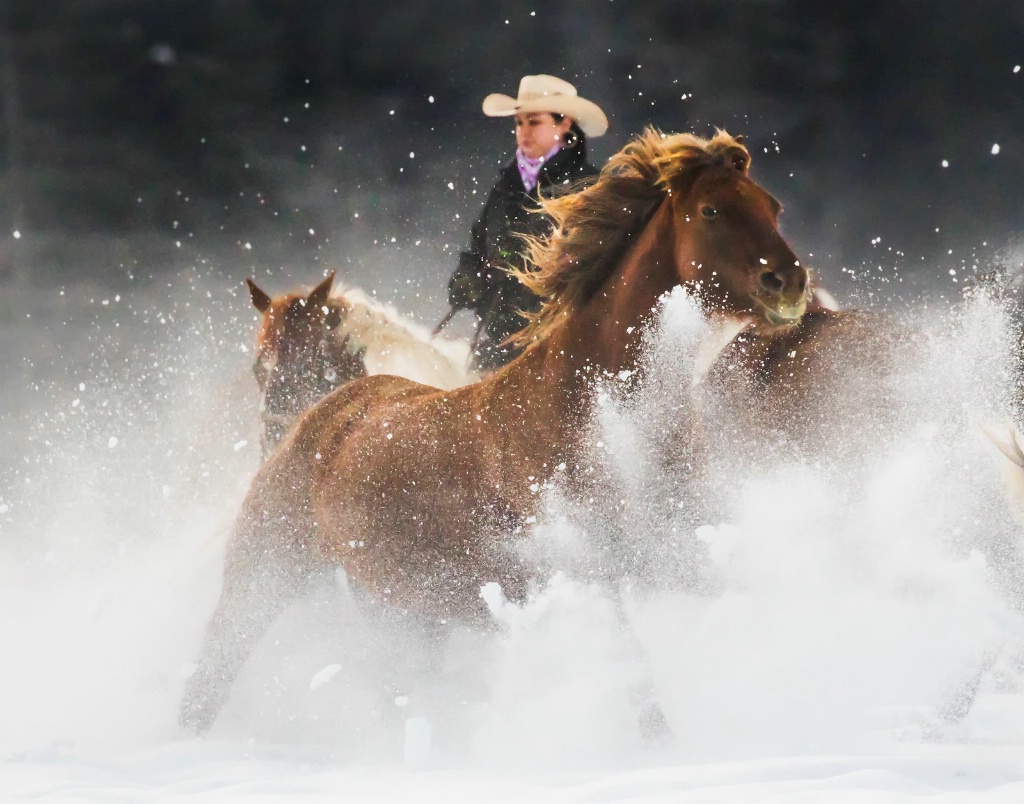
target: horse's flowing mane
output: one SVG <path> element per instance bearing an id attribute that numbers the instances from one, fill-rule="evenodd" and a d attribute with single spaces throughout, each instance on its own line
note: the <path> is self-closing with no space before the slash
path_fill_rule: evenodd
<path id="1" fill-rule="evenodd" d="M 540 214 L 549 214 L 555 223 L 550 235 L 527 239 L 527 265 L 510 272 L 545 301 L 540 311 L 528 316 L 530 322 L 513 340 L 523 345 L 546 337 L 555 326 L 589 300 L 616 268 L 632 238 L 650 217 L 665 194 L 681 184 L 681 177 L 697 168 L 729 161 L 745 173 L 751 159 L 741 140 L 719 129 L 709 141 L 690 134 L 667 135 L 651 126 L 608 160 L 595 183 L 578 192 L 543 200 Z"/>
<path id="2" fill-rule="evenodd" d="M 377 301 L 358 288 L 350 287 L 338 287 L 331 299 L 335 304 L 341 298 L 347 310 L 335 331 L 336 337 L 349 338 L 352 345 L 363 352 L 367 369 L 370 374 L 395 374 L 426 384 L 448 389 L 469 383 L 478 378 L 468 369 L 470 348 L 467 342 L 432 336 L 428 329 L 406 318 L 391 306 Z"/>

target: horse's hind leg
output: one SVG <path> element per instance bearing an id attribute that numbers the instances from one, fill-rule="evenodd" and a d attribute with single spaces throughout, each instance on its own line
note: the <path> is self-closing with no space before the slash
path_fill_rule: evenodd
<path id="1" fill-rule="evenodd" d="M 228 551 L 221 595 L 205 635 L 196 669 L 187 680 L 179 712 L 179 722 L 183 726 L 204 734 L 211 727 L 228 696 L 232 682 L 257 643 L 279 613 L 305 589 L 310 570 L 310 558 L 306 549 L 311 521 L 300 512 L 274 506 L 264 501 L 255 503 L 252 492 L 247 500 Z"/>

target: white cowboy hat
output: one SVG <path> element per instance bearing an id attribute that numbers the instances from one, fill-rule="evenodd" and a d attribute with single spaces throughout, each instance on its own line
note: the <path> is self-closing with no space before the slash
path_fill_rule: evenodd
<path id="1" fill-rule="evenodd" d="M 546 112 L 566 115 L 574 119 L 587 136 L 598 137 L 604 134 L 608 127 L 607 117 L 595 103 L 578 96 L 576 88 L 572 84 L 553 76 L 542 74 L 524 76 L 521 80 L 517 99 L 500 93 L 489 94 L 483 101 L 483 110 L 486 115 L 494 117 L 509 116 L 522 112 Z"/>

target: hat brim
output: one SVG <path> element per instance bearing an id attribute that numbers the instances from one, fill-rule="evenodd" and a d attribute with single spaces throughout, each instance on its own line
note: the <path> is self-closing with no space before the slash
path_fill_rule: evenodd
<path id="1" fill-rule="evenodd" d="M 588 137 L 601 137 L 608 129 L 608 120 L 603 111 L 594 103 L 578 96 L 555 94 L 528 100 L 521 103 L 516 99 L 500 93 L 492 93 L 484 99 L 482 108 L 485 115 L 493 117 L 511 116 L 519 113 L 542 112 L 562 114 L 573 118 Z"/>

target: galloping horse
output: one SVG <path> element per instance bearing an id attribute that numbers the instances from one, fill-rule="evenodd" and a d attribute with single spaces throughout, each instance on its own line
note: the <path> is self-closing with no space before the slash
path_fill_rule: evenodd
<path id="1" fill-rule="evenodd" d="M 272 298 L 250 279 L 246 279 L 253 304 L 263 315 L 257 335 L 256 358 L 253 370 L 262 394 L 262 450 L 266 458 L 302 412 L 335 388 L 355 378 L 378 373 L 393 374 L 446 389 L 468 383 L 472 378 L 468 371 L 468 346 L 434 340 L 414 325 L 353 289 L 331 295 L 333 272 L 306 295 L 294 293 Z"/>
<path id="2" fill-rule="evenodd" d="M 928 360 L 936 347 L 928 328 L 890 315 L 867 311 L 810 309 L 794 327 L 759 334 L 757 325 L 739 334 L 722 349 L 698 388 L 698 414 L 703 430 L 709 434 L 708 463 L 738 455 L 745 471 L 756 475 L 763 468 L 777 465 L 780 457 L 811 463 L 817 468 L 840 466 L 844 485 L 856 487 L 858 474 L 866 468 L 872 481 L 878 480 L 877 452 L 887 452 L 909 433 L 922 434 L 922 425 L 965 414 L 962 399 L 954 403 L 937 391 L 951 368 L 949 353 L 937 364 Z M 967 547 L 991 558 L 986 570 L 989 580 L 1016 614 L 1024 610 L 1024 597 L 1020 580 L 1024 560 L 1017 531 L 975 526 L 951 541 L 961 550 Z M 953 682 L 936 705 L 937 718 L 926 725 L 928 731 L 960 722 L 971 710 L 984 681 L 998 660 L 1006 658 L 1024 671 L 1024 656 L 1019 639 L 990 646 L 978 655 L 974 666 Z M 1024 439 L 1012 424 L 1004 435 L 981 424 L 982 431 L 1009 462 L 1003 467 L 1010 513 L 1024 524 Z M 1008 283 L 1002 287 L 983 287 L 1014 313 L 1020 313 L 1019 287 Z M 1021 359 L 1017 353 L 1009 364 L 1010 387 L 1020 394 Z M 993 368 L 977 369 L 979 381 Z M 961 529 L 954 523 L 944 523 L 953 534 Z M 1010 318 L 1016 336 L 1022 324 Z M 936 496 L 949 489 L 936 484 Z M 712 467 L 729 475 L 730 467 Z M 979 522 L 971 513 L 970 524 Z"/>
<path id="3" fill-rule="evenodd" d="M 863 433 L 872 432 L 882 444 L 910 412 L 901 404 L 900 387 L 893 381 L 900 376 L 900 366 L 920 356 L 924 345 L 924 334 L 883 314 L 853 310 L 833 311 L 815 304 L 795 327 L 765 333 L 756 325 L 738 334 L 720 351 L 703 379 L 699 395 L 713 404 L 701 410 L 701 417 L 710 432 L 742 433 L 755 453 L 773 461 L 780 449 L 790 450 L 791 458 L 809 450 L 820 456 L 835 453 L 835 428 L 858 428 Z"/>
<path id="4" fill-rule="evenodd" d="M 708 313 L 750 316 L 773 328 L 798 323 L 807 305 L 808 275 L 777 229 L 778 202 L 748 177 L 750 155 L 740 140 L 720 131 L 712 140 L 647 130 L 611 159 L 593 186 L 547 203 L 557 227 L 549 238 L 533 245 L 534 268 L 520 277 L 548 301 L 523 334 L 530 344 L 519 358 L 481 382 L 446 392 L 393 376 L 370 376 L 346 384 L 307 412 L 255 478 L 228 545 L 222 594 L 204 639 L 197 669 L 187 682 L 180 713 L 182 724 L 204 731 L 213 722 L 240 667 L 273 618 L 300 592 L 312 568 L 339 565 L 363 592 L 383 602 L 434 617 L 486 618 L 480 586 L 496 580 L 509 600 L 523 600 L 534 574 L 516 552 L 516 539 L 525 538 L 538 506 L 537 489 L 560 473 L 572 478 L 585 474 L 586 435 L 600 377 L 637 368 L 644 334 L 656 317 L 662 295 L 680 284 L 689 289 Z"/>

